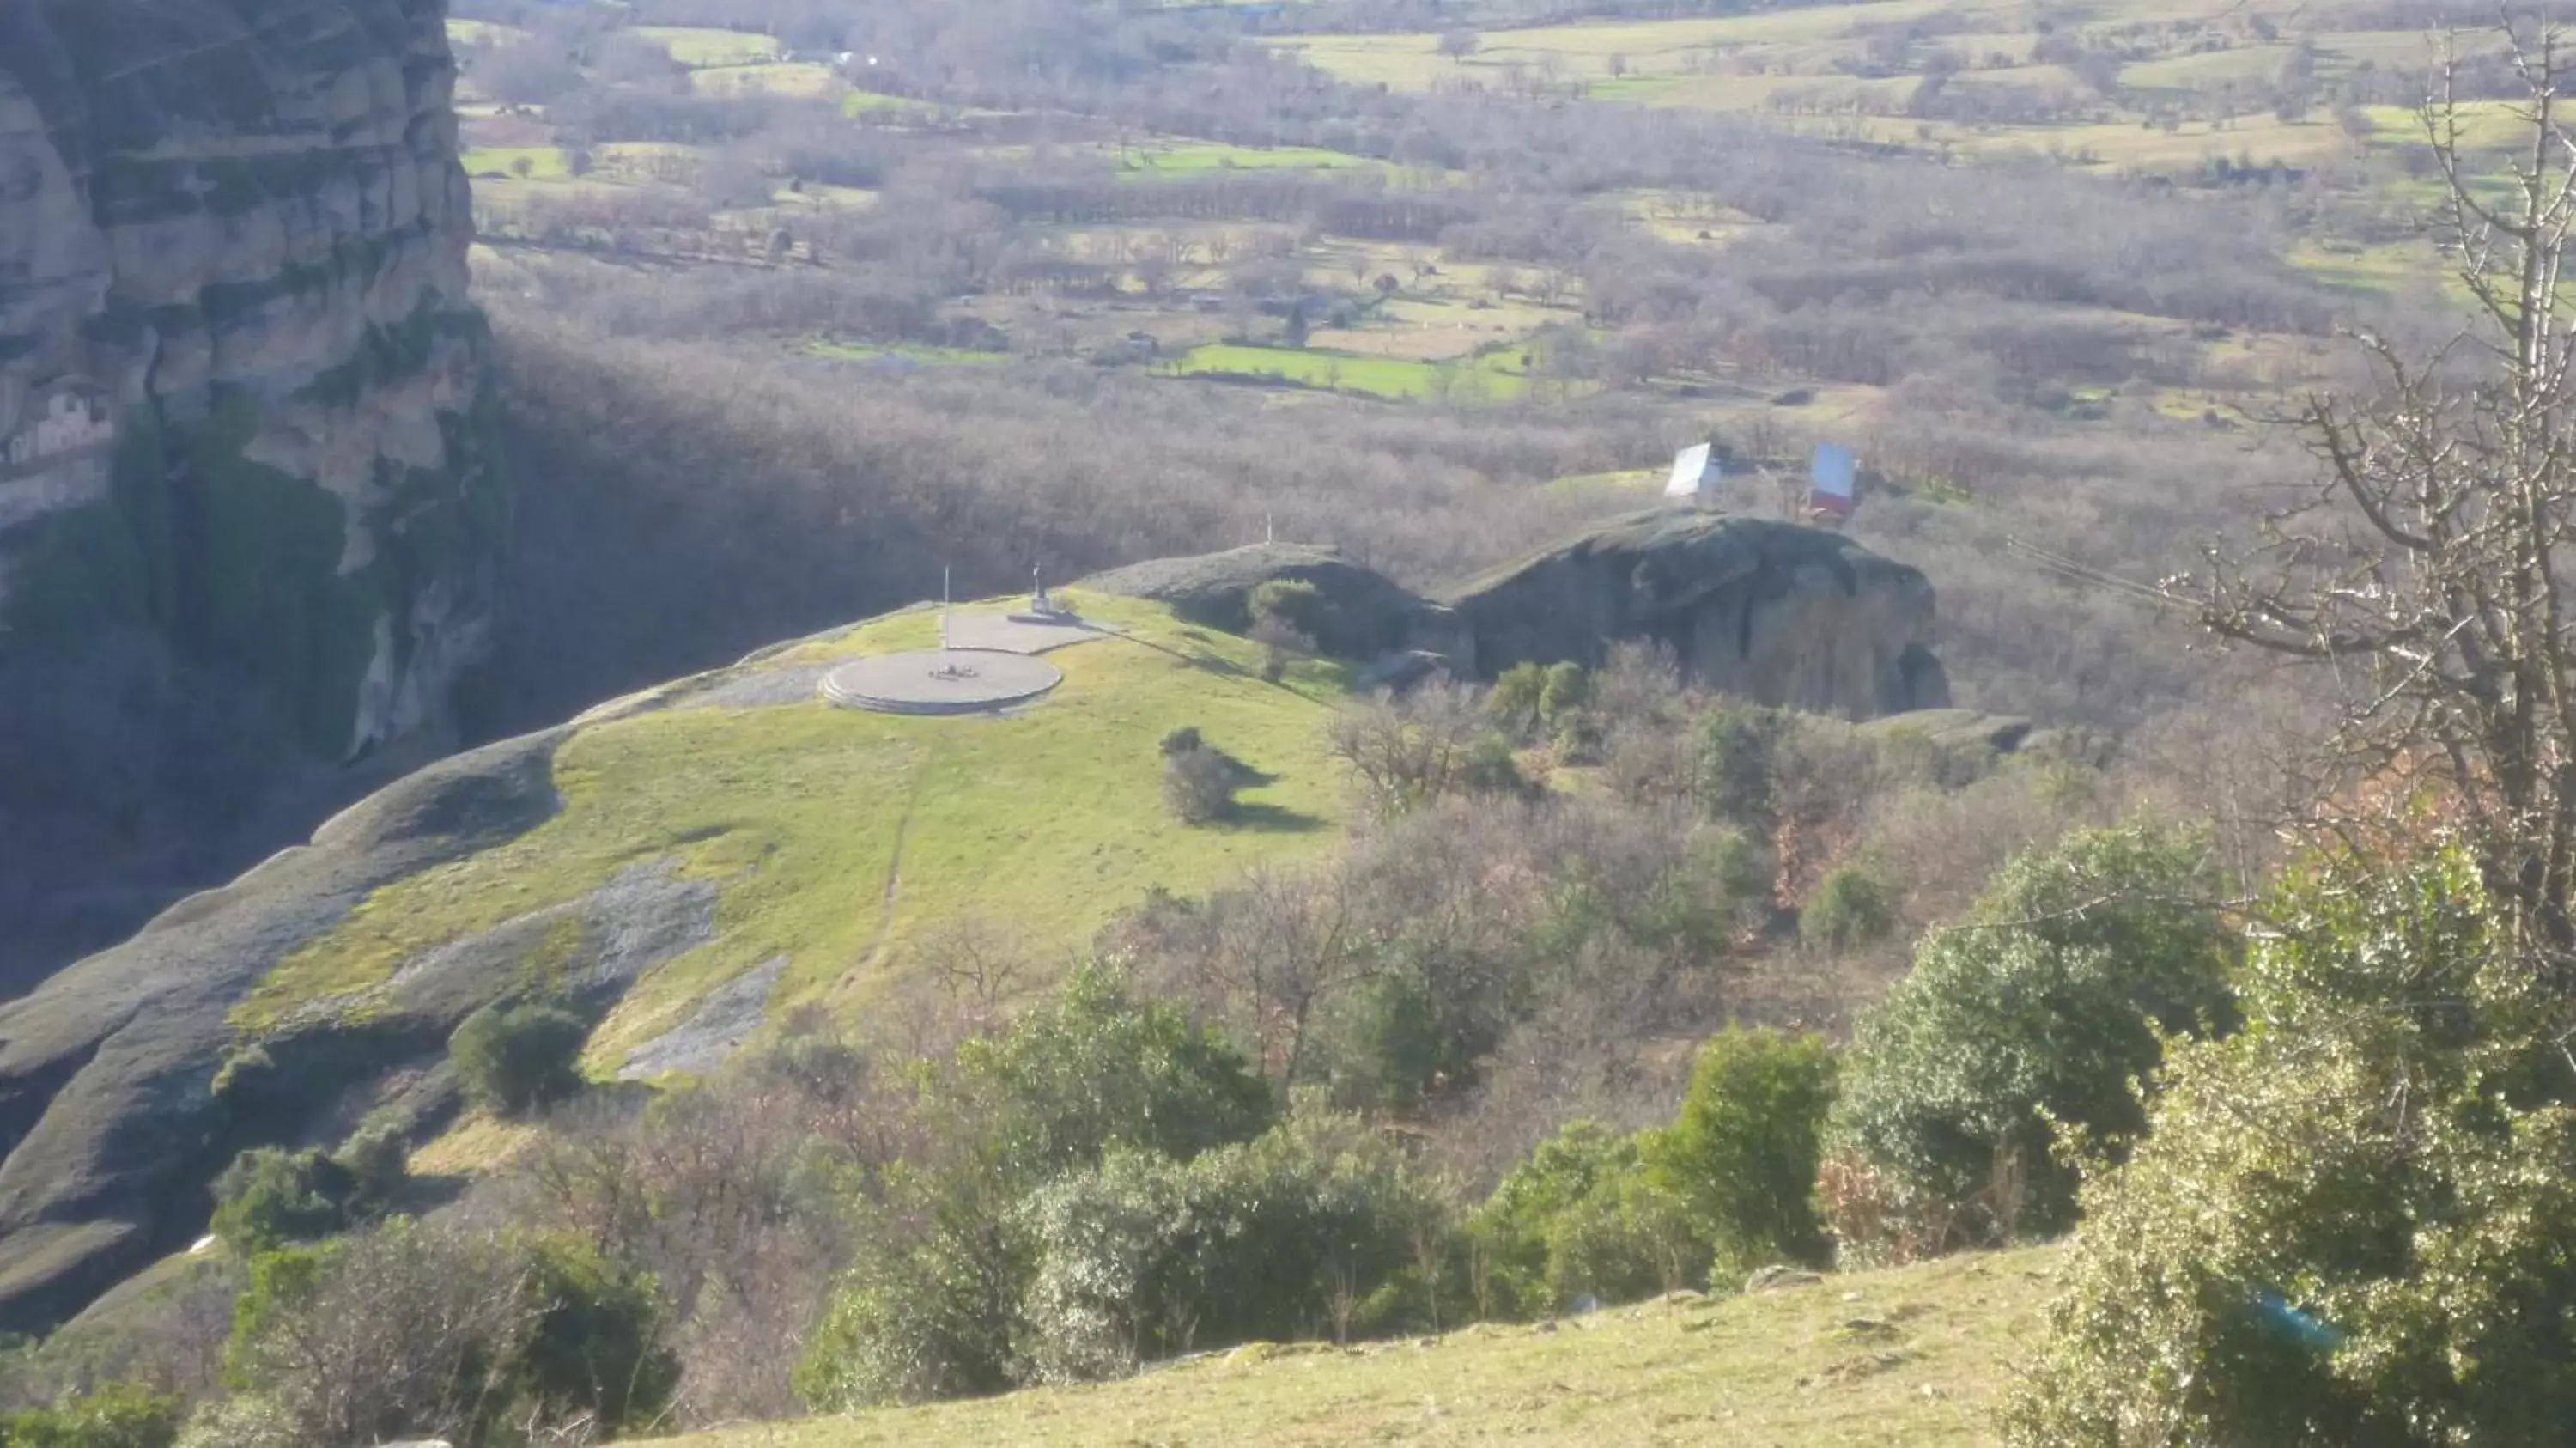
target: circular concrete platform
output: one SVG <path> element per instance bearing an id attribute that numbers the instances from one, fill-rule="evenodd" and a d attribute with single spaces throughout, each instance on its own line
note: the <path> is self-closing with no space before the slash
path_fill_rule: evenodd
<path id="1" fill-rule="evenodd" d="M 975 649 L 928 650 L 862 659 L 836 667 L 822 678 L 819 691 L 829 702 L 844 707 L 905 714 L 960 714 L 998 710 L 1038 699 L 1061 682 L 1061 671 L 1037 658 L 1017 653 Z"/>

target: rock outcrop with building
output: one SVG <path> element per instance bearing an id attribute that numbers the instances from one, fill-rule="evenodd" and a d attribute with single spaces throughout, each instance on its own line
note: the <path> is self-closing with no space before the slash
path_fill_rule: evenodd
<path id="1" fill-rule="evenodd" d="M 1471 667 L 1484 678 L 1523 662 L 1598 664 L 1611 644 L 1647 639 L 1672 648 L 1685 672 L 1707 688 L 1754 700 L 1861 719 L 1950 705 L 1947 678 L 1931 649 L 1936 613 L 1935 592 L 1920 570 L 1880 556 L 1840 533 L 1772 520 L 1664 508 L 1620 519 L 1450 590 L 1441 601 L 1455 614 L 1457 634 L 1472 643 Z"/>

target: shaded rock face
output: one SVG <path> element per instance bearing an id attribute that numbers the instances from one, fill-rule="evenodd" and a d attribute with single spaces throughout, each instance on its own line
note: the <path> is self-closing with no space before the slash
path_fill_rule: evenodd
<path id="1" fill-rule="evenodd" d="M 210 844 L 331 765 L 396 741 L 435 742 L 456 680 L 486 650 L 505 515 L 483 320 L 467 301 L 468 191 L 458 155 L 443 0 L 0 0 L 0 991 L 14 988 L 114 921 L 121 930 L 229 856 Z M 380 809 L 342 817 L 325 834 L 367 849 L 290 856 L 166 912 L 147 932 L 0 1012 L 0 1332 L 36 1325 L 95 1290 L 205 1202 L 196 1169 L 229 1129 L 206 1093 L 226 1009 L 258 971 L 373 887 L 483 829 L 473 818 L 389 820 Z M 430 791 L 470 816 L 472 792 Z"/>
<path id="2" fill-rule="evenodd" d="M 1920 571 L 1877 555 L 1838 533 L 1767 520 L 1667 508 L 1625 518 L 1462 586 L 1447 597 L 1458 637 L 1472 642 L 1474 672 L 1489 677 L 1523 662 L 1599 664 L 1616 642 L 1643 639 L 1669 645 L 1691 677 L 1706 687 L 1758 701 L 1863 719 L 1950 704 L 1948 681 L 1930 647 L 1935 617 L 1935 593 Z"/>
<path id="3" fill-rule="evenodd" d="M 442 0 L 10 0 L 0 6 L 0 609 L 14 647 L 76 652 L 93 634 L 142 630 L 164 638 L 177 658 L 257 686 L 314 755 L 341 758 L 437 722 L 457 675 L 485 650 L 503 502 L 489 447 L 496 416 L 485 386 L 485 328 L 467 300 L 468 191 L 457 153 Z"/>
<path id="4" fill-rule="evenodd" d="M 269 1044 L 277 1063 L 220 1097 L 214 1082 L 236 1039 L 228 1014 L 265 972 L 386 884 L 514 837 L 554 813 L 551 761 L 562 730 L 495 745 L 430 766 L 326 823 L 310 844 L 284 852 L 222 889 L 193 896 L 162 914 L 130 941 L 61 972 L 23 999 L 0 1005 L 0 1332 L 40 1331 L 77 1311 L 122 1276 L 187 1243 L 210 1211 L 207 1183 L 246 1141 L 292 1139 L 297 1118 L 335 1106 L 338 1086 L 415 1056 L 434 1058 L 448 1028 L 493 991 L 472 989 L 471 975 L 506 974 L 517 962 L 499 943 L 481 954 L 459 947 L 392 988 L 363 1030 L 284 1032 Z M 619 911 L 621 919 L 712 914 L 693 899 Z"/>
<path id="5" fill-rule="evenodd" d="M 190 1243 L 208 1223 L 211 1180 L 249 1145 L 338 1143 L 375 1107 L 417 1130 L 456 1108 L 459 1093 L 444 1054 L 451 1031 L 480 1006 L 528 996 L 535 980 L 577 1011 L 600 1012 L 646 974 L 715 938 L 717 888 L 666 859 L 639 859 L 590 892 L 415 951 L 381 983 L 324 1005 L 246 1020 L 236 1012 L 266 975 L 386 886 L 521 837 L 558 813 L 554 755 L 581 721 L 444 758 L 379 790 L 229 884 L 182 899 L 121 944 L 75 962 L 21 999 L 0 1003 L 0 1333 L 43 1331 L 68 1319 L 133 1272 Z M 717 1063 L 748 1033 L 740 1017 L 766 1000 L 768 970 L 757 1002 L 736 991 L 640 1052 L 653 1074 Z M 687 704 L 759 670 L 699 675 L 594 707 L 582 720 L 600 722 Z"/>
<path id="6" fill-rule="evenodd" d="M 1438 600 L 1421 598 L 1335 551 L 1295 545 L 1260 545 L 1209 555 L 1141 564 L 1086 580 L 1084 587 L 1169 602 L 1186 616 L 1228 631 L 1247 627 L 1252 590 L 1273 578 L 1313 582 L 1343 625 L 1339 637 L 1322 640 L 1328 651 L 1362 659 L 1390 655 L 1388 678 L 1425 676 L 1439 660 L 1458 673 L 1489 678 L 1523 662 L 1600 664 L 1618 642 L 1649 639 L 1670 647 L 1687 673 L 1706 687 L 1763 702 L 1864 719 L 1950 705 L 1946 676 L 1930 647 L 1936 614 L 1934 591 L 1919 570 L 1881 557 L 1839 534 L 1793 524 L 1664 508 L 1624 518 L 1460 586 Z"/>

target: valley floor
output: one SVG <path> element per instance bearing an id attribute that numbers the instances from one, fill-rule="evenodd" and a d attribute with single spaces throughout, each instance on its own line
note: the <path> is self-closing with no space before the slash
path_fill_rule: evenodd
<path id="1" fill-rule="evenodd" d="M 1481 1325 L 1443 1336 L 1334 1348 L 1328 1344 L 1249 1345 L 1119 1382 L 789 1424 L 763 1424 L 675 1440 L 692 1448 L 857 1448 L 861 1445 L 1318 1445 L 1374 1442 L 1564 1444 L 1958 1445 L 1993 1442 L 1992 1408 L 2038 1331 L 2059 1258 L 2055 1248 L 1972 1255 L 1731 1298 L 1676 1297 L 1545 1325 Z"/>

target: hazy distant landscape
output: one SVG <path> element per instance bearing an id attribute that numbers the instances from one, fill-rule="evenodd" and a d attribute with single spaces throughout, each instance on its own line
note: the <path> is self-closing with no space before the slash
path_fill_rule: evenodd
<path id="1" fill-rule="evenodd" d="M 830 447 L 827 396 L 864 383 L 876 442 L 970 407 L 993 432 L 934 462 L 953 510 L 1004 478 L 1059 500 L 1014 518 L 1010 551 L 1088 563 L 1278 535 L 1340 544 L 1423 583 L 1511 554 L 1569 519 L 1634 505 L 1676 443 L 1708 432 L 1789 472 L 1812 440 L 1856 445 L 1878 485 L 1857 526 L 1939 575 L 1976 703 L 2133 724 L 2183 680 L 2121 612 L 2055 591 L 1991 556 L 2008 533 L 2128 574 L 2158 574 L 2177 527 L 2226 518 L 2246 486 L 2294 472 L 2247 422 L 2333 368 L 2336 321 L 2401 313 L 2434 293 L 2426 151 L 2414 113 L 2433 54 L 2421 17 L 2363 5 L 2291 11 L 1894 3 L 1646 22 L 1599 18 L 1527 29 L 1377 30 L 1366 8 L 1308 5 L 1139 10 L 1108 27 L 1014 8 L 800 29 L 793 7 L 638 8 L 633 26 L 492 6 L 458 21 L 466 156 L 484 239 L 477 272 L 503 328 L 575 325 L 635 342 L 617 360 L 685 390 L 711 348 L 807 450 Z M 1137 414 L 1116 477 L 1071 479 L 1020 439 L 1112 408 Z M 743 583 L 763 594 L 828 568 L 831 531 L 807 527 Z M 861 492 L 862 455 L 788 491 L 812 500 Z M 959 545 L 958 563 L 1000 583 L 1012 566 Z M 759 610 L 734 608 L 735 646 L 763 637 Z M 2471 84 L 2495 54 L 2469 44 Z"/>

